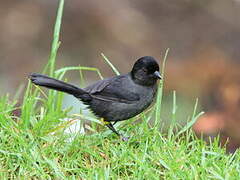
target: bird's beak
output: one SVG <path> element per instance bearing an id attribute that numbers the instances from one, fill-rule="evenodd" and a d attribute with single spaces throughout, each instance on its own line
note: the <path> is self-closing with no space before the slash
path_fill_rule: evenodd
<path id="1" fill-rule="evenodd" d="M 155 71 L 154 74 L 154 76 L 158 78 L 158 79 L 162 79 L 162 76 L 161 76 L 159 71 Z"/>

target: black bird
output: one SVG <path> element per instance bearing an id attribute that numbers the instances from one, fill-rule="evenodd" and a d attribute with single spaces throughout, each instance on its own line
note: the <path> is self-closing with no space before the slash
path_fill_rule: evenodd
<path id="1" fill-rule="evenodd" d="M 157 91 L 157 80 L 162 78 L 159 72 L 159 66 L 155 59 L 149 56 L 145 56 L 138 59 L 135 63 L 130 73 L 129 73 L 100 80 L 93 84 L 87 87 L 82 89 L 75 86 L 53 78 L 43 75 L 34 73 L 30 75 L 31 81 L 36 85 L 42 86 L 59 91 L 61 91 L 73 95 L 85 104 L 89 106 L 88 107 L 97 117 L 101 118 L 106 126 L 119 136 L 120 135 L 113 126 L 112 122 L 116 123 L 116 122 L 128 119 L 135 116 L 145 110 L 153 101 Z M 127 140 L 123 136 L 123 140 Z"/>

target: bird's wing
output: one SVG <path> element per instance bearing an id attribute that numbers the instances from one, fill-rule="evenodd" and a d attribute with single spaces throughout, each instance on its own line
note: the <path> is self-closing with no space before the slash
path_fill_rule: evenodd
<path id="1" fill-rule="evenodd" d="M 132 103 L 139 100 L 140 98 L 138 94 L 132 92 L 128 82 L 129 80 L 130 82 L 129 77 L 126 76 L 128 75 L 120 75 L 122 76 L 117 76 L 98 81 L 95 83 L 85 88 L 84 90 L 88 92 L 95 98 L 100 99 L 104 101 L 120 102 L 125 103 Z"/>
<path id="2" fill-rule="evenodd" d="M 101 92 L 105 87 L 111 83 L 112 80 L 113 82 L 114 77 L 112 78 L 108 78 L 101 80 L 98 81 L 90 85 L 83 89 L 86 91 L 91 94 L 98 93 L 96 92 Z"/>

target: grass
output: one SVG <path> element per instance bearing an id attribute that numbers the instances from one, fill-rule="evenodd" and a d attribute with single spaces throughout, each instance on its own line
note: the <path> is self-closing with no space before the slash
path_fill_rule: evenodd
<path id="1" fill-rule="evenodd" d="M 189 113 L 188 123 L 183 127 L 177 126 L 177 107 L 182 105 L 177 103 L 176 91 L 173 94 L 173 107 L 169 111 L 171 115 L 168 121 L 172 122 L 168 131 L 163 134 L 160 130 L 162 126 L 161 115 L 163 91 L 163 81 L 160 82 L 156 105 L 148 111 L 140 115 L 136 118 L 117 124 L 124 133 L 132 136 L 128 142 L 122 142 L 112 133 L 100 125 L 97 119 L 91 116 L 80 113 L 76 116 L 69 113 L 70 109 L 62 109 L 63 99 L 63 94 L 55 91 L 51 91 L 47 94 L 39 88 L 35 87 L 29 82 L 26 88 L 22 104 L 18 108 L 16 100 L 12 100 L 8 95 L 0 97 L 0 175 L 1 179 L 240 179 L 240 166 L 239 162 L 240 158 L 238 151 L 233 154 L 226 154 L 224 148 L 220 148 L 218 138 L 208 144 L 195 136 L 191 129 L 193 124 L 202 113 L 198 113 L 197 107 L 198 101 Z M 60 0 L 57 16 L 51 53 L 47 66 L 44 68 L 44 72 L 57 78 L 63 79 L 67 71 L 77 70 L 80 74 L 81 80 L 83 80 L 84 71 L 92 71 L 97 73 L 101 79 L 103 78 L 100 72 L 97 68 L 82 67 L 66 67 L 55 71 L 55 66 L 57 51 L 60 44 L 59 39 L 61 20 L 63 10 L 64 0 Z M 80 131 L 73 133 L 66 133 L 66 128 L 80 121 Z M 119 72 L 103 54 L 102 54 L 104 60 L 112 69 L 115 73 Z M 87 121 L 87 129 L 81 126 Z M 16 112 L 21 112 L 20 117 Z M 166 52 L 164 63 L 165 67 Z"/>

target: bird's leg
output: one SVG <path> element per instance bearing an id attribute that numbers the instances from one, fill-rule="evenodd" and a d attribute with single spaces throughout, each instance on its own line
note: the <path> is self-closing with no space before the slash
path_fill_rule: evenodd
<path id="1" fill-rule="evenodd" d="M 109 123 L 105 125 L 116 134 L 119 136 L 121 136 L 121 134 L 117 132 L 113 125 L 109 122 Z"/>
<path id="2" fill-rule="evenodd" d="M 129 137 L 125 137 L 119 133 L 117 131 L 114 127 L 112 123 L 111 125 L 111 122 L 107 121 L 105 121 L 102 117 L 101 120 L 103 123 L 105 125 L 112 131 L 117 135 L 120 137 L 122 137 L 120 138 L 124 141 L 126 141 L 130 138 Z M 116 123 L 115 121 L 114 125 Z"/>
<path id="3" fill-rule="evenodd" d="M 114 125 L 119 121 L 116 121 L 112 124 Z"/>
<path id="4" fill-rule="evenodd" d="M 128 141 L 129 137 L 126 137 L 117 132 L 113 125 L 109 122 L 110 123 L 106 124 L 107 127 L 120 137 L 122 137 L 120 138 L 124 141 Z"/>

